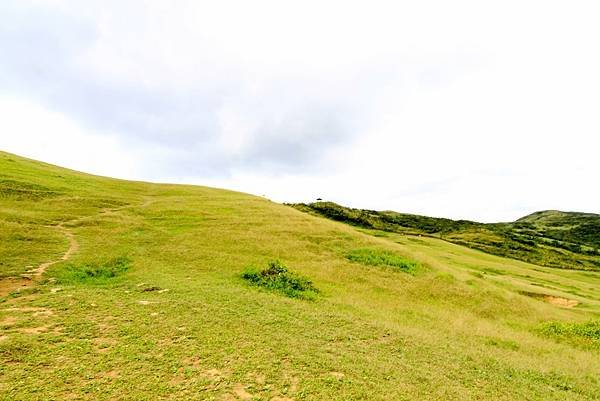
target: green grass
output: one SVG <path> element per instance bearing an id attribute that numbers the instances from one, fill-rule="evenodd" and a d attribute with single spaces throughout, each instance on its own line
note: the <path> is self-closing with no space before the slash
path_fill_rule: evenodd
<path id="1" fill-rule="evenodd" d="M 546 335 L 562 340 L 578 342 L 580 343 L 589 345 L 596 348 L 600 348 L 600 320 L 592 320 L 585 322 L 549 322 L 545 323 L 540 326 L 540 332 Z"/>
<path id="2" fill-rule="evenodd" d="M 100 263 L 96 262 L 90 262 L 82 264 L 68 264 L 55 275 L 59 284 L 88 283 L 103 283 L 127 272 L 130 268 L 131 264 L 131 260 L 126 257 L 117 257 Z"/>
<path id="3" fill-rule="evenodd" d="M 572 330 L 558 336 L 539 330 L 547 324 L 574 325 L 598 320 L 600 316 L 600 276 L 599 272 L 555 269 L 491 255 L 434 238 L 389 232 L 384 236 L 311 215 L 251 195 L 204 187 L 130 182 L 85 175 L 0 152 L 0 180 L 22 183 L 17 191 L 52 191 L 52 196 L 11 195 L 0 198 L 0 274 L 12 277 L 40 263 L 59 259 L 70 243 L 56 227 L 60 223 L 74 235 L 80 247 L 69 260 L 51 266 L 37 286 L 0 302 L 0 400 L 241 400 L 249 394 L 258 400 L 597 400 L 600 393 L 600 351 Z M 257 273 L 271 260 L 282 260 L 293 274 L 310 280 L 319 293 L 311 302 L 252 285 L 239 277 L 248 266 L 258 266 Z M 373 268 L 346 258 L 359 248 L 392 254 L 419 265 L 418 274 L 406 274 L 385 266 Z M 525 290 L 579 301 L 575 308 L 564 308 L 524 294 Z M 123 269 L 115 260 L 127 260 Z"/>
<path id="4" fill-rule="evenodd" d="M 417 263 L 397 255 L 394 253 L 389 251 L 365 248 L 361 248 L 353 250 L 346 256 L 348 260 L 370 266 L 383 266 L 410 273 L 414 273 L 417 268 Z"/>

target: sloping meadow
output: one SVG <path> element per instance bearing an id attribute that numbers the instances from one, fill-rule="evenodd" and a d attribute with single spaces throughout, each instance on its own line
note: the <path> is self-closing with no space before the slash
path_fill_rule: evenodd
<path id="1" fill-rule="evenodd" d="M 600 301 L 593 296 L 599 278 L 589 272 L 561 272 L 481 253 L 433 239 L 390 235 L 379 237 L 249 195 L 203 187 L 143 184 L 101 179 L 6 155 L 0 160 L 13 166 L 3 171 L 5 178 L 63 190 L 63 194 L 33 201 L 0 198 L 3 222 L 24 219 L 33 226 L 64 224 L 77 241 L 78 251 L 48 269 L 31 292 L 15 291 L 0 302 L 0 393 L 4 399 L 146 399 L 385 400 L 546 400 L 550 399 L 593 400 L 600 394 L 598 350 L 587 343 L 588 333 L 594 336 Z M 579 300 L 577 307 L 564 308 L 518 292 L 540 290 Z M 68 244 L 59 240 L 53 247 L 31 254 L 31 264 L 57 257 Z M 25 252 L 7 259 L 13 272 L 29 257 Z M 41 243 L 46 231 L 40 229 L 32 243 Z M 56 239 L 48 234 L 48 244 Z"/>

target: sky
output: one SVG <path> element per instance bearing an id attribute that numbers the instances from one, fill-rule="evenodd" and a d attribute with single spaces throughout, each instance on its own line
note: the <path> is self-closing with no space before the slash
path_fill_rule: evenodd
<path id="1" fill-rule="evenodd" d="M 120 178 L 216 186 L 264 196 L 277 202 L 308 202 L 321 198 L 349 206 L 491 222 L 512 220 L 538 210 L 553 209 L 600 213 L 600 23 L 600 4 L 596 1 L 376 1 L 255 1 L 1 0 L 0 5 L 0 150 L 87 172 Z"/>

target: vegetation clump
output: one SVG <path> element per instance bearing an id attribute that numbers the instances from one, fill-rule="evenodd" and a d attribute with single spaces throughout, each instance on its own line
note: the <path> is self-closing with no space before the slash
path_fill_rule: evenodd
<path id="1" fill-rule="evenodd" d="M 126 272 L 131 266 L 131 260 L 126 257 L 118 257 L 102 263 L 89 263 L 81 265 L 70 265 L 63 271 L 59 273 L 58 279 L 63 282 L 79 282 L 83 283 L 90 282 L 102 282 L 116 277 Z"/>
<path id="2" fill-rule="evenodd" d="M 545 323 L 540 326 L 540 332 L 545 335 L 565 340 L 572 340 L 589 345 L 595 348 L 600 348 L 600 320 L 591 320 L 591 321 L 576 323 L 578 322 L 558 322 L 554 321 Z"/>
<path id="3" fill-rule="evenodd" d="M 247 268 L 242 274 L 242 278 L 252 285 L 261 287 L 284 295 L 291 298 L 314 299 L 318 293 L 318 289 L 314 286 L 310 280 L 295 273 L 289 271 L 285 265 L 279 261 L 270 261 L 267 268 L 261 270 L 251 267 Z"/>
<path id="4" fill-rule="evenodd" d="M 348 260 L 371 266 L 384 266 L 410 273 L 414 273 L 418 266 L 416 262 L 409 260 L 389 251 L 364 248 L 360 248 L 352 251 L 346 256 Z"/>

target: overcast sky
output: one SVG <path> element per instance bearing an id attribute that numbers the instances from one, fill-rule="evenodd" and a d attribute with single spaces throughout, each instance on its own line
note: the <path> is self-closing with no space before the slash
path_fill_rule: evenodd
<path id="1" fill-rule="evenodd" d="M 265 196 L 276 201 L 311 201 L 318 197 L 351 206 L 486 221 L 508 221 L 540 209 L 555 209 L 600 212 L 600 3 L 593 1 L 328 1 L 120 1 L 4 0 L 0 2 L 0 149 L 79 170 L 122 178 L 201 184 L 234 189 Z"/>

